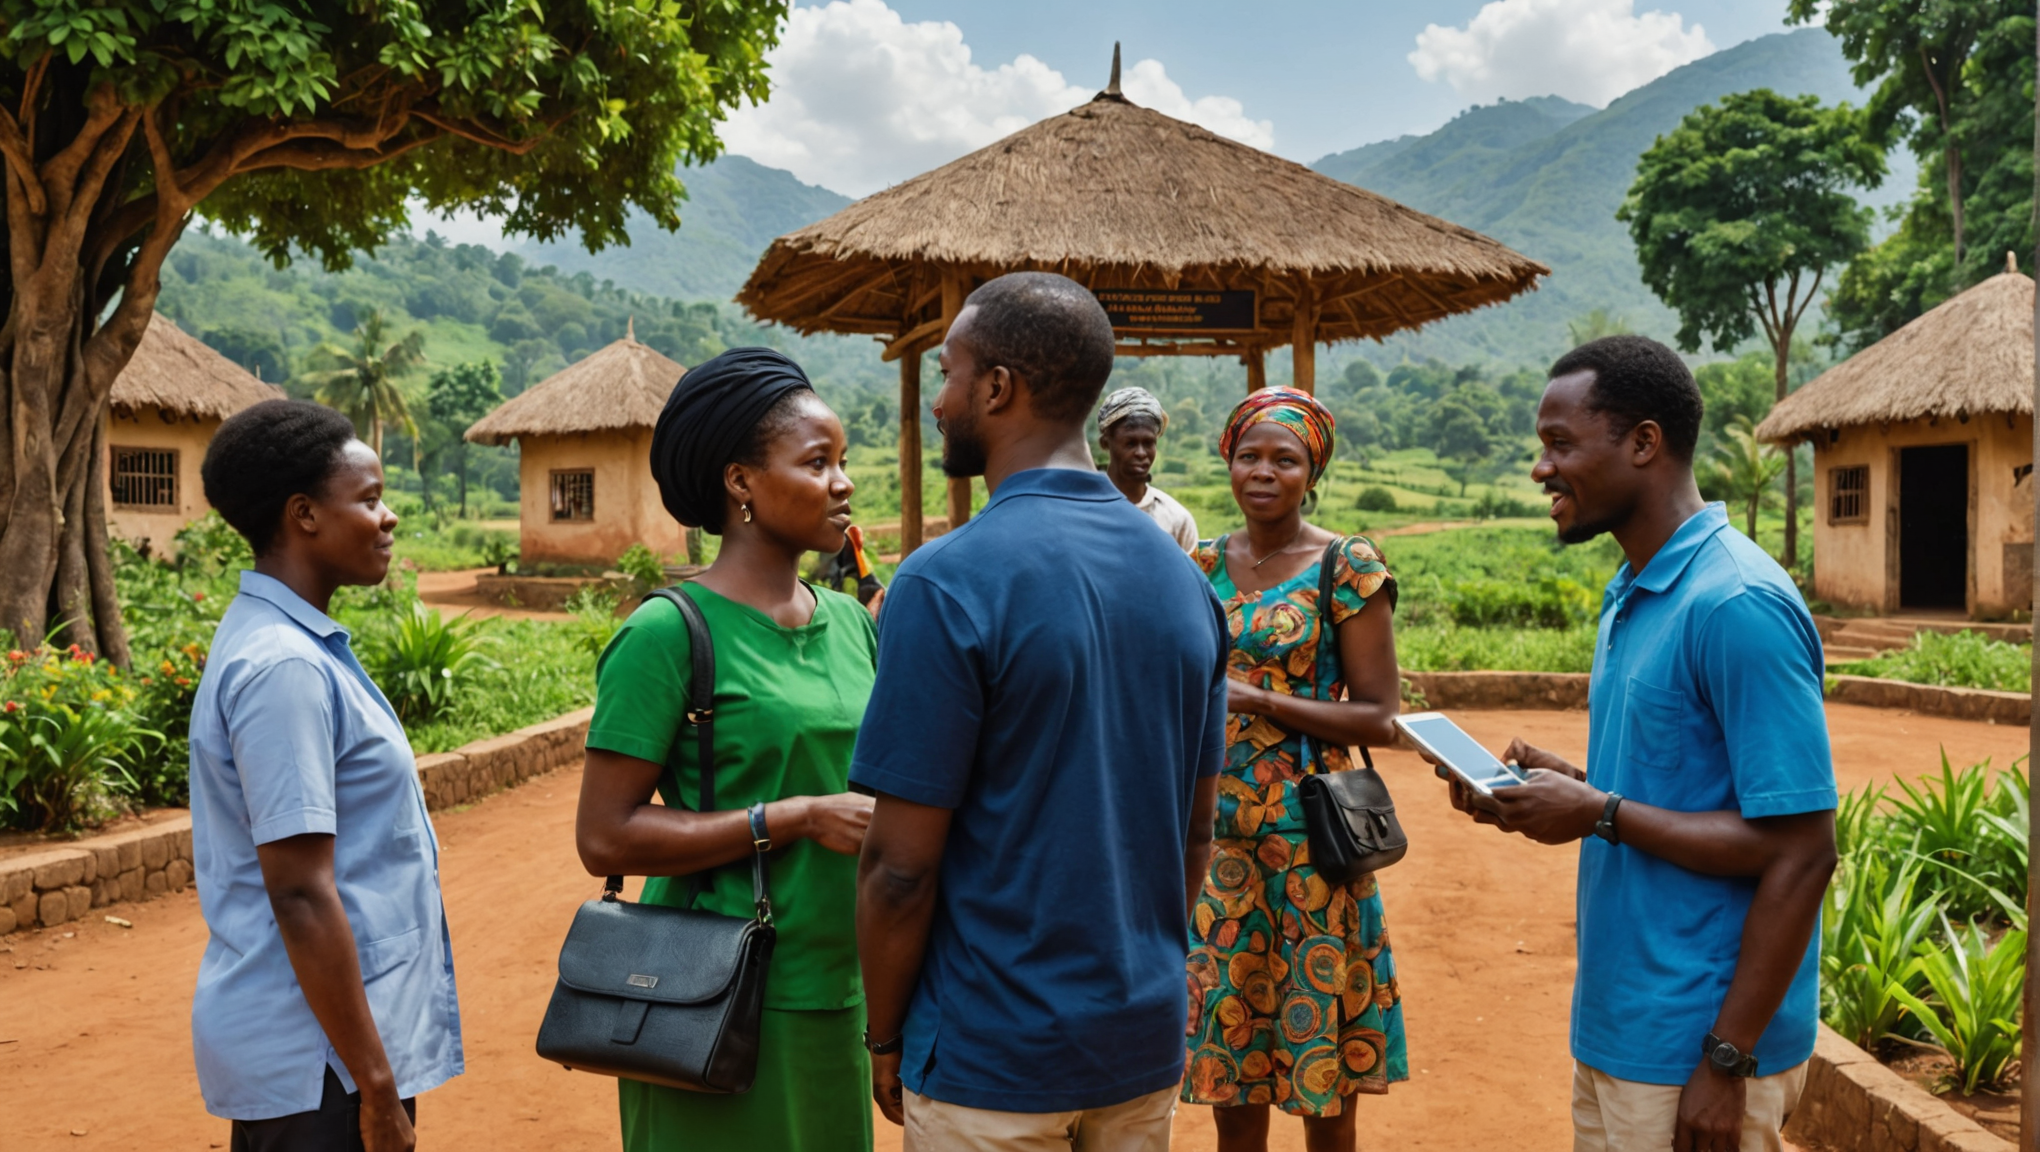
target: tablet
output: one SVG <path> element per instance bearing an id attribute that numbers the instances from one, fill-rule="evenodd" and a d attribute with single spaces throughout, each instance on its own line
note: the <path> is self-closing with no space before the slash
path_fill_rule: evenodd
<path id="1" fill-rule="evenodd" d="M 1397 717 L 1393 723 L 1413 742 L 1448 769 L 1464 784 L 1482 796 L 1491 796 L 1496 789 L 1522 784 L 1525 778 L 1520 768 L 1504 763 L 1442 713 L 1422 712 Z"/>

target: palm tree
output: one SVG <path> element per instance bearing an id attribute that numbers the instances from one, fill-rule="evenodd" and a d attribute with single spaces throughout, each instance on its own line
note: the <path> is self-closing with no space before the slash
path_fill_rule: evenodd
<path id="1" fill-rule="evenodd" d="M 1632 334 L 1634 330 L 1624 315 L 1612 313 L 1607 308 L 1595 308 L 1578 319 L 1568 322 L 1568 331 L 1574 346 L 1582 345 L 1607 336 Z"/>
<path id="2" fill-rule="evenodd" d="M 1710 465 L 1712 475 L 1730 500 L 1743 506 L 1746 514 L 1746 533 L 1753 541 L 1756 537 L 1759 508 L 1773 493 L 1772 489 L 1786 462 L 1783 453 L 1754 437 L 1754 427 L 1748 416 L 1738 416 L 1725 428 Z"/>
<path id="3" fill-rule="evenodd" d="M 416 329 L 399 340 L 389 341 L 386 332 L 386 320 L 382 310 L 375 310 L 355 328 L 353 349 L 326 342 L 314 349 L 311 355 L 333 367 L 307 376 L 317 400 L 347 415 L 359 427 L 366 427 L 370 447 L 381 455 L 384 423 L 394 423 L 417 440 L 418 429 L 398 382 L 423 364 L 424 331 Z"/>

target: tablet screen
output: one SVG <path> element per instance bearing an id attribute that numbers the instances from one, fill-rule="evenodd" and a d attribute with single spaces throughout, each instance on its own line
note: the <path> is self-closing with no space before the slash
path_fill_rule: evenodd
<path id="1" fill-rule="evenodd" d="M 1497 759 L 1486 749 L 1446 717 L 1436 716 L 1419 719 L 1406 719 L 1401 723 L 1417 738 L 1464 776 L 1491 789 L 1522 783 L 1522 777 Z"/>

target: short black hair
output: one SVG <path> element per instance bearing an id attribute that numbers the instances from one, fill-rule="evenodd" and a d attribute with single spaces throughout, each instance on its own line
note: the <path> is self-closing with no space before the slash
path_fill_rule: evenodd
<path id="1" fill-rule="evenodd" d="M 352 421 L 335 410 L 307 401 L 278 399 L 258 403 L 227 419 L 212 437 L 200 469 L 205 498 L 250 545 L 256 556 L 265 554 L 280 529 L 284 504 L 295 494 L 319 495 L 341 459 L 345 445 L 357 437 Z"/>
<path id="2" fill-rule="evenodd" d="M 1099 398 L 1113 367 L 1115 342 L 1110 320 L 1095 296 L 1070 278 L 1047 272 L 1015 272 L 994 279 L 972 291 L 965 305 L 977 307 L 969 341 L 986 369 L 1002 365 L 1025 379 L 1034 413 L 1044 420 L 1078 423 L 1085 421 Z"/>
<path id="3" fill-rule="evenodd" d="M 1591 409 L 1609 415 L 1621 436 L 1645 420 L 1656 422 L 1663 431 L 1667 446 L 1675 457 L 1689 463 L 1694 457 L 1704 412 L 1704 402 L 1692 372 L 1671 348 L 1645 336 L 1617 335 L 1598 339 L 1573 349 L 1553 364 L 1548 374 L 1553 379 L 1589 370 L 1595 376 L 1587 397 Z"/>

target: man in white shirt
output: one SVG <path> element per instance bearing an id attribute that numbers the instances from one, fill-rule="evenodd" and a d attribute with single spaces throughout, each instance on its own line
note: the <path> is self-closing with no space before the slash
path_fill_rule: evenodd
<path id="1" fill-rule="evenodd" d="M 1104 399 L 1099 412 L 1100 444 L 1108 454 L 1107 475 L 1122 494 L 1166 532 L 1188 553 L 1198 543 L 1198 531 L 1193 517 L 1183 505 L 1150 483 L 1150 474 L 1158 453 L 1158 442 L 1169 420 L 1158 399 L 1142 388 L 1130 387 L 1117 390 Z"/>

